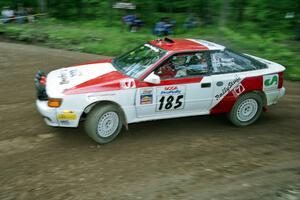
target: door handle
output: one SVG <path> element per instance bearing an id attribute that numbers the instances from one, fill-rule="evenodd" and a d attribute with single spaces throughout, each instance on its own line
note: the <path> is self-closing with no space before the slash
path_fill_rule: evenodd
<path id="1" fill-rule="evenodd" d="M 202 88 L 206 88 L 211 87 L 211 83 L 202 83 L 201 86 Z"/>

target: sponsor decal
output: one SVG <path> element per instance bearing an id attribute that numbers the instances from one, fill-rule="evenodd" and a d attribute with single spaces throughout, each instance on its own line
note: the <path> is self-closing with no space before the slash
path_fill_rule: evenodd
<path id="1" fill-rule="evenodd" d="M 153 102 L 153 90 L 151 89 L 145 88 L 147 89 L 142 89 L 141 92 L 140 99 L 140 103 L 141 105 L 152 104 Z"/>
<path id="2" fill-rule="evenodd" d="M 57 119 L 61 121 L 72 120 L 76 120 L 77 118 L 77 116 L 75 112 L 71 110 L 64 110 L 63 112 L 57 115 Z"/>
<path id="3" fill-rule="evenodd" d="M 141 95 L 140 102 L 141 105 L 150 104 L 154 103 L 152 101 L 153 99 L 153 95 Z"/>
<path id="4" fill-rule="evenodd" d="M 61 85 L 70 83 L 69 82 L 67 79 L 67 74 L 63 72 L 60 73 L 62 74 L 58 77 L 61 78 L 61 82 L 59 84 Z"/>
<path id="5" fill-rule="evenodd" d="M 233 79 L 233 80 L 224 85 L 224 87 L 222 88 L 220 93 L 216 95 L 215 94 L 215 98 L 217 101 L 221 99 L 229 92 L 234 88 L 238 86 L 240 84 L 241 80 L 241 78 L 237 76 Z"/>
<path id="6" fill-rule="evenodd" d="M 170 94 L 176 95 L 182 93 L 182 90 L 178 89 L 178 86 L 167 86 L 162 90 L 161 90 L 159 94 L 162 95 L 172 95 Z"/>
<path id="7" fill-rule="evenodd" d="M 147 89 L 142 89 L 141 93 L 144 94 L 152 94 L 153 92 L 154 91 L 150 88 L 151 89 L 145 88 Z"/>
<path id="8" fill-rule="evenodd" d="M 134 79 L 127 78 L 129 79 L 125 79 L 120 82 L 120 85 L 122 89 L 131 89 L 136 87 Z"/>
<path id="9" fill-rule="evenodd" d="M 75 69 L 70 70 L 68 69 L 64 69 L 66 70 L 62 70 L 60 76 L 58 77 L 62 79 L 61 80 L 60 85 L 68 84 L 70 80 L 68 79 L 73 79 L 79 76 L 82 76 L 82 74 L 79 70 Z"/>
<path id="10" fill-rule="evenodd" d="M 271 90 L 276 89 L 278 88 L 279 78 L 278 74 L 273 74 L 271 75 L 267 75 L 263 76 L 263 90 Z"/>
<path id="11" fill-rule="evenodd" d="M 233 95 L 236 97 L 237 97 L 245 91 L 245 87 L 241 84 L 239 84 L 239 85 L 235 87 L 232 91 Z"/>
<path id="12" fill-rule="evenodd" d="M 184 108 L 185 96 L 185 86 L 183 85 L 179 85 L 181 86 L 168 86 L 157 88 L 157 101 L 156 106 L 157 104 L 156 111 L 162 111 L 177 110 L 182 109 Z"/>
<path id="13" fill-rule="evenodd" d="M 70 77 L 72 78 L 76 76 L 81 76 L 82 74 L 79 70 L 75 69 L 73 69 L 69 71 Z"/>
<path id="14" fill-rule="evenodd" d="M 105 94 L 101 93 L 100 94 L 98 93 L 94 94 L 92 94 L 87 96 L 87 98 L 91 101 L 95 101 L 104 97 L 109 97 L 117 95 L 114 93 L 103 93 Z"/>

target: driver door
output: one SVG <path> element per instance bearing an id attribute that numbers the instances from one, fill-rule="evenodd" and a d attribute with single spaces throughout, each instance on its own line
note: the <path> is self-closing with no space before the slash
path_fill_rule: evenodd
<path id="1" fill-rule="evenodd" d="M 179 116 L 202 114 L 206 114 L 209 113 L 209 108 L 212 102 L 213 91 L 212 89 L 211 78 L 208 74 L 208 66 L 206 62 L 207 55 L 206 52 L 188 52 L 190 53 L 177 54 L 173 55 L 156 68 L 152 73 L 159 76 L 160 82 L 161 83 L 155 84 L 143 81 L 142 86 L 137 89 L 136 100 L 136 110 L 138 118 L 169 118 Z"/>

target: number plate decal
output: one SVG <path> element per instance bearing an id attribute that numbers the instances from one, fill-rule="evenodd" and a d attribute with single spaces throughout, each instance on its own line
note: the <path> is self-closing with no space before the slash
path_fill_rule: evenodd
<path id="1" fill-rule="evenodd" d="M 64 120 L 62 121 L 69 120 L 76 120 L 77 118 L 77 116 L 75 112 L 70 110 L 64 110 L 63 112 L 57 115 L 57 119 L 60 120 Z"/>
<path id="2" fill-rule="evenodd" d="M 177 110 L 182 109 L 184 108 L 185 98 L 185 87 L 184 85 L 176 86 L 170 85 L 172 86 L 166 86 L 157 88 L 157 96 L 156 101 L 157 99 L 156 106 L 156 111 L 162 111 Z"/>

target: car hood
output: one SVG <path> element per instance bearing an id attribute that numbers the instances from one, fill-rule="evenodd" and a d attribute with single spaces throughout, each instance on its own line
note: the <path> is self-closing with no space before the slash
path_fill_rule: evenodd
<path id="1" fill-rule="evenodd" d="M 47 75 L 46 90 L 48 96 L 51 97 L 58 97 L 62 96 L 64 92 L 68 90 L 86 82 L 113 72 L 116 72 L 116 70 L 111 63 L 107 62 L 108 63 L 99 63 L 89 64 L 71 67 L 65 68 L 60 69 L 52 71 Z"/>

